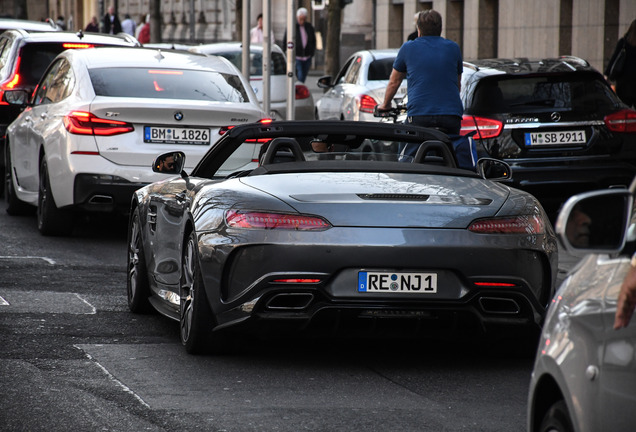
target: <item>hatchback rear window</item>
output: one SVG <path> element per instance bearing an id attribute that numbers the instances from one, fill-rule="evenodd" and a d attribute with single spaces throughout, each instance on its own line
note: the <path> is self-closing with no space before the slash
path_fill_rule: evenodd
<path id="1" fill-rule="evenodd" d="M 394 58 L 388 58 L 372 61 L 370 65 L 369 64 L 368 79 L 369 81 L 382 80 L 389 80 L 391 72 L 393 68 Z"/>
<path id="2" fill-rule="evenodd" d="M 270 57 L 271 65 L 271 73 L 274 75 L 286 75 L 286 64 L 285 57 L 281 54 L 277 52 L 272 52 Z M 262 76 L 262 64 L 263 60 L 261 52 L 250 52 L 250 76 Z M 217 55 L 226 58 L 240 70 L 242 70 L 242 51 L 232 51 L 228 52 L 211 53 Z"/>
<path id="3" fill-rule="evenodd" d="M 90 68 L 89 73 L 95 93 L 99 96 L 143 98 L 178 99 L 229 102 L 248 102 L 249 98 L 239 77 L 231 74 L 226 74 L 210 71 L 201 71 L 148 68 Z"/>
<path id="4" fill-rule="evenodd" d="M 580 75 L 556 76 L 509 77 L 482 79 L 475 92 L 473 103 L 474 109 L 482 113 L 504 113 L 517 114 L 556 111 L 597 112 L 612 109 L 617 102 L 609 87 L 603 83 L 594 75 L 578 74 Z"/>
<path id="5" fill-rule="evenodd" d="M 62 43 L 31 43 L 22 47 L 20 54 L 20 64 L 19 68 L 20 80 L 21 85 L 35 86 L 38 82 L 51 62 L 57 55 L 65 50 Z"/>

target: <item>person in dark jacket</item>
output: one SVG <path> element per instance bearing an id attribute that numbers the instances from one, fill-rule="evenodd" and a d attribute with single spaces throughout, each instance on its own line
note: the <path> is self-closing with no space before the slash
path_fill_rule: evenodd
<path id="1" fill-rule="evenodd" d="M 103 19 L 103 25 L 102 32 L 108 34 L 117 34 L 122 32 L 122 28 L 121 23 L 115 12 L 114 6 L 109 6 L 108 10 Z"/>
<path id="2" fill-rule="evenodd" d="M 626 34 L 617 43 L 616 47 L 605 71 L 605 75 L 609 80 L 610 67 L 614 62 L 622 48 L 625 47 L 625 61 L 622 70 L 618 76 L 614 77 L 616 93 L 625 104 L 631 107 L 636 107 L 636 20 L 633 20 Z"/>
<path id="3" fill-rule="evenodd" d="M 305 82 L 308 73 L 311 66 L 312 58 L 314 56 L 316 48 L 316 42 L 315 29 L 307 20 L 308 12 L 306 8 L 300 8 L 297 10 L 296 39 L 295 45 L 296 67 L 296 72 L 298 81 Z M 287 47 L 287 36 L 285 32 L 283 47 Z"/>

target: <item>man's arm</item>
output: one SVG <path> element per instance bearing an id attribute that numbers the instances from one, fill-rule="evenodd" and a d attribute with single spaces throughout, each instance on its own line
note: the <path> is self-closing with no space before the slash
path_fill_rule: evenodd
<path id="1" fill-rule="evenodd" d="M 390 109 L 392 100 L 400 86 L 402 82 L 406 76 L 406 73 L 400 72 L 395 69 L 393 69 L 390 76 L 389 82 L 386 89 L 384 101 L 378 106 L 378 110 L 383 110 L 385 111 Z"/>

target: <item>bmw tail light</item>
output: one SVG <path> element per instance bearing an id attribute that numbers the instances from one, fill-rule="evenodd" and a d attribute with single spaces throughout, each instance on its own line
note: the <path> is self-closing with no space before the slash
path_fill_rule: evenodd
<path id="1" fill-rule="evenodd" d="M 377 101 L 372 97 L 368 95 L 362 95 L 359 99 L 359 111 L 362 112 L 369 113 L 373 113 L 374 111 L 375 106 L 378 105 Z"/>
<path id="2" fill-rule="evenodd" d="M 19 71 L 21 57 L 18 57 L 16 65 L 14 74 L 7 79 L 7 80 L 0 84 L 0 104 L 4 105 L 8 105 L 8 103 L 4 101 L 4 90 L 12 90 L 20 83 L 21 77 L 17 71 Z"/>
<path id="3" fill-rule="evenodd" d="M 613 132 L 636 132 L 636 111 L 629 109 L 625 109 L 609 115 L 604 118 L 604 121 L 607 127 Z"/>
<path id="4" fill-rule="evenodd" d="M 295 99 L 298 100 L 306 99 L 310 97 L 310 92 L 307 86 L 300 84 L 296 84 L 295 89 Z"/>
<path id="5" fill-rule="evenodd" d="M 472 222 L 468 228 L 469 231 L 482 234 L 543 234 L 545 231 L 545 224 L 542 218 L 537 215 L 522 215 L 505 218 L 496 218 L 482 219 Z"/>
<path id="6" fill-rule="evenodd" d="M 481 139 L 494 138 L 500 135 L 503 128 L 503 123 L 499 120 L 475 116 L 469 115 L 464 115 L 461 124 L 461 135 L 465 135 L 470 132 L 477 131 L 477 133 L 472 137 L 475 139 Z"/>
<path id="7" fill-rule="evenodd" d="M 111 136 L 131 132 L 135 130 L 132 124 L 121 121 L 99 118 L 89 112 L 79 111 L 73 111 L 64 117 L 63 121 L 66 129 L 72 134 L 85 135 Z"/>
<path id="8" fill-rule="evenodd" d="M 304 231 L 320 231 L 328 229 L 332 226 L 324 219 L 315 216 L 294 214 L 276 213 L 252 211 L 246 211 L 228 210 L 225 215 L 226 225 L 232 228 L 255 229 L 278 229 Z"/>

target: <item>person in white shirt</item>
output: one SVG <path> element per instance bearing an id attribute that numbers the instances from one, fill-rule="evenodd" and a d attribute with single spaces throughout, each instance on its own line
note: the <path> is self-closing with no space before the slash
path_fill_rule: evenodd
<path id="1" fill-rule="evenodd" d="M 122 27 L 122 31 L 134 37 L 135 33 L 136 24 L 134 20 L 132 20 L 129 14 L 126 14 L 125 17 L 124 21 L 122 21 L 121 25 Z"/>
<path id="2" fill-rule="evenodd" d="M 250 30 L 250 42 L 254 43 L 263 44 L 263 31 L 262 14 L 259 14 L 257 18 L 257 25 Z M 270 42 L 273 43 L 275 42 L 274 34 L 272 30 L 271 34 L 271 38 Z"/>

